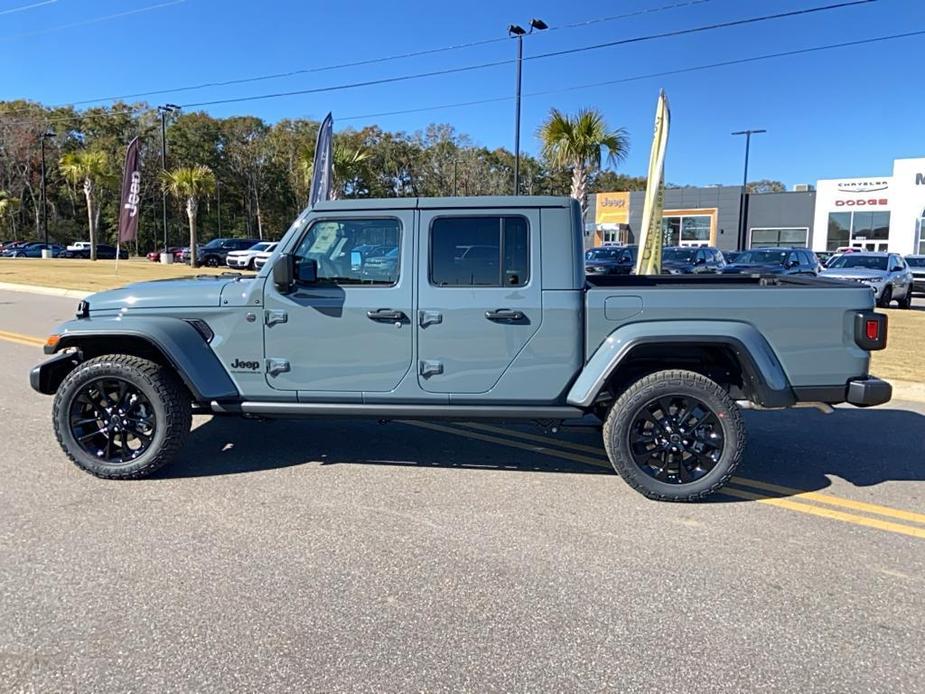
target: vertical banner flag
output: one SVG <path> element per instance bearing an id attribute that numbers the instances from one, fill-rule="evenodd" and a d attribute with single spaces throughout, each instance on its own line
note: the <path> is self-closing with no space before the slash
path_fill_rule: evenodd
<path id="1" fill-rule="evenodd" d="M 140 146 L 138 136 L 129 143 L 126 152 L 122 187 L 118 234 L 118 244 L 134 240 L 137 236 L 139 213 L 141 183 L 139 155 Z"/>
<path id="2" fill-rule="evenodd" d="M 666 153 L 669 131 L 670 111 L 666 94 L 662 89 L 659 95 L 656 112 L 653 140 L 651 149 L 641 226 L 642 237 L 639 244 L 640 248 L 635 270 L 637 275 L 660 274 L 663 241 L 662 218 L 664 187 L 664 161 Z"/>
<path id="3" fill-rule="evenodd" d="M 312 169 L 312 176 L 309 200 L 309 207 L 314 207 L 319 201 L 331 199 L 333 180 L 333 116 L 329 112 L 320 126 L 317 138 Z"/>

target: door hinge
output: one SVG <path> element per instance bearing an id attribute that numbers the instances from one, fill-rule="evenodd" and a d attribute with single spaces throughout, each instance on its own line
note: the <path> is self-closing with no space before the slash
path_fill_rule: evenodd
<path id="1" fill-rule="evenodd" d="M 442 374 L 444 369 L 442 362 L 430 360 L 422 360 L 420 363 L 420 375 L 425 378 L 436 375 Z"/>
<path id="2" fill-rule="evenodd" d="M 430 310 L 419 310 L 419 326 L 422 328 L 432 324 L 440 324 L 443 320 L 443 316 L 441 312 Z"/>
<path id="3" fill-rule="evenodd" d="M 266 358 L 266 368 L 268 375 L 275 376 L 290 371 L 290 364 L 288 360 L 277 358 Z"/>
<path id="4" fill-rule="evenodd" d="M 265 326 L 271 326 L 278 323 L 286 323 L 288 320 L 288 313 L 284 310 L 265 310 Z"/>

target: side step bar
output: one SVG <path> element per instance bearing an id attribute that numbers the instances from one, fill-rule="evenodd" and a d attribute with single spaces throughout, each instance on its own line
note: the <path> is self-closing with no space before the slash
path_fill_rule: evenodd
<path id="1" fill-rule="evenodd" d="M 585 414 L 581 409 L 563 406 L 526 406 L 416 405 L 364 404 L 344 403 L 286 403 L 251 401 L 236 403 L 224 403 L 213 401 L 209 405 L 215 414 L 244 414 L 268 417 L 291 417 L 338 416 L 360 418 L 364 417 L 382 419 L 402 418 L 419 419 L 551 419 L 556 420 L 580 418 Z"/>

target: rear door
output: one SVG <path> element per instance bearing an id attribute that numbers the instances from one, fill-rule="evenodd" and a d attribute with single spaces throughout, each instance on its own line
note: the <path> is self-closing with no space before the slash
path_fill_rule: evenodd
<path id="1" fill-rule="evenodd" d="M 422 210 L 420 219 L 419 252 L 418 369 L 419 386 L 425 391 L 444 393 L 484 393 L 492 389 L 537 330 L 542 319 L 542 300 L 539 255 L 539 210 L 520 210 L 483 212 Z"/>
<path id="2" fill-rule="evenodd" d="M 319 392 L 385 392 L 395 388 L 411 367 L 413 330 L 413 209 L 387 212 L 361 211 L 321 216 L 311 221 L 293 250 L 297 257 L 314 259 L 318 264 L 318 282 L 307 285 L 297 285 L 290 294 L 281 294 L 271 281 L 267 282 L 265 296 L 265 356 L 267 360 L 267 381 L 274 389 Z M 364 250 L 372 246 L 383 246 L 396 251 L 392 264 L 367 266 Z"/>

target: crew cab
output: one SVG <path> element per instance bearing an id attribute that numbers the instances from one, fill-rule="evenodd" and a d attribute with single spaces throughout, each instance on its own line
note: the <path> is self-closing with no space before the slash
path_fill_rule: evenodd
<path id="1" fill-rule="evenodd" d="M 58 439 L 71 460 L 89 473 L 108 478 L 141 478 L 176 458 L 190 428 L 192 412 L 259 417 L 369 417 L 379 419 L 528 419 L 550 422 L 594 416 L 603 423 L 603 442 L 615 470 L 635 489 L 653 499 L 692 501 L 721 489 L 741 460 L 745 436 L 740 409 L 842 404 L 869 406 L 889 401 L 891 385 L 868 375 L 869 352 L 886 346 L 886 317 L 874 312 L 872 291 L 856 284 L 812 278 L 749 275 L 585 276 L 580 210 L 574 199 L 554 197 L 466 197 L 327 201 L 299 215 L 264 268 L 253 277 L 236 274 L 140 283 L 92 295 L 79 305 L 77 318 L 58 327 L 44 349 L 52 358 L 31 371 L 32 387 L 54 397 L 53 420 Z M 369 271 L 366 262 L 391 254 L 396 260 Z"/>

